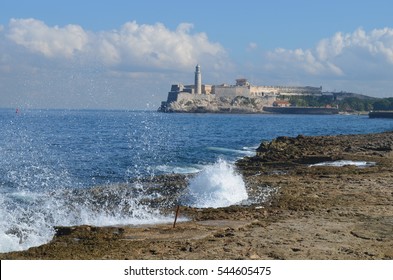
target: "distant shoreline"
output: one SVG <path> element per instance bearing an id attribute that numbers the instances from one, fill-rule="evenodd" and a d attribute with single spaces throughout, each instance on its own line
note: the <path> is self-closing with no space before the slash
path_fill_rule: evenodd
<path id="1" fill-rule="evenodd" d="M 158 112 L 171 113 L 198 113 L 203 114 L 207 113 L 218 114 L 296 114 L 301 115 L 299 114 L 308 115 L 333 115 L 341 113 L 337 108 L 313 107 L 263 107 L 263 111 L 257 111 L 245 108 L 236 108 L 222 108 L 213 110 L 213 109 L 202 108 L 198 108 L 189 110 L 178 110 L 160 111 Z"/>
<path id="2" fill-rule="evenodd" d="M 369 112 L 369 117 L 372 118 L 393 118 L 393 111 L 373 111 Z"/>

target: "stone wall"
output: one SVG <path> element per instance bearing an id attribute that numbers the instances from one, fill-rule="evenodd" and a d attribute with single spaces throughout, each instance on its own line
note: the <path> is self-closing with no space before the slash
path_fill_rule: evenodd
<path id="1" fill-rule="evenodd" d="M 250 90 L 250 88 L 249 87 L 237 86 L 213 86 L 213 91 L 212 91 L 217 97 L 218 98 L 223 97 L 234 98 L 237 96 L 251 97 Z"/>

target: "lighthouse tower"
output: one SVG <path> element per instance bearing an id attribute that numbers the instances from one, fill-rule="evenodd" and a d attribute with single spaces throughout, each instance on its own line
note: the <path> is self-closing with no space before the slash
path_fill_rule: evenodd
<path id="1" fill-rule="evenodd" d="M 197 94 L 201 94 L 202 92 L 202 85 L 201 76 L 200 65 L 198 65 L 200 64 L 196 65 L 195 76 L 195 93 Z"/>

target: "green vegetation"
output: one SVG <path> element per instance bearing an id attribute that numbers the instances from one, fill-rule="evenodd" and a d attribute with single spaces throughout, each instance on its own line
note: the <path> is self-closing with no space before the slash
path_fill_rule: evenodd
<path id="1" fill-rule="evenodd" d="M 380 99 L 375 102 L 374 102 L 373 106 L 373 110 L 393 110 L 393 98 L 382 98 L 384 99 Z"/>
<path id="2" fill-rule="evenodd" d="M 318 97 L 312 96 L 293 96 L 289 98 L 289 102 L 290 102 L 292 106 L 311 107 L 325 107 L 326 105 L 330 105 L 334 106 L 333 97 L 331 96 L 316 96 Z"/>
<path id="3" fill-rule="evenodd" d="M 375 99 L 362 99 L 355 97 L 347 97 L 349 98 L 345 98 L 342 100 L 338 101 L 339 110 L 342 111 L 368 111 L 373 110 L 375 101 Z"/>
<path id="4" fill-rule="evenodd" d="M 293 96 L 288 99 L 292 106 L 317 107 L 321 107 L 330 106 L 334 107 L 338 106 L 339 110 L 348 112 L 357 111 L 384 110 L 393 110 L 393 98 L 377 98 L 369 97 L 361 95 L 344 93 L 336 93 L 336 94 L 320 96 Z"/>

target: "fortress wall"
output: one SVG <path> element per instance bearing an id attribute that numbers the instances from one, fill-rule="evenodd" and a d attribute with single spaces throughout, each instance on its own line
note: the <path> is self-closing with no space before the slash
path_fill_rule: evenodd
<path id="1" fill-rule="evenodd" d="M 203 94 L 192 94 L 185 92 L 180 92 L 182 93 L 178 93 L 176 102 L 182 102 L 192 100 L 206 100 L 210 101 L 215 98 L 214 97 L 214 96 Z"/>
<path id="2" fill-rule="evenodd" d="M 281 86 L 214 86 L 213 91 L 217 97 L 226 97 L 233 98 L 237 96 L 242 96 L 249 97 L 256 96 L 279 95 L 322 95 L 322 87 L 303 87 Z"/>
<path id="3" fill-rule="evenodd" d="M 183 101 L 185 101 L 195 99 L 195 95 L 193 94 L 192 94 L 185 92 L 180 92 L 182 93 L 178 93 L 177 100 L 178 102 Z"/>
<path id="4" fill-rule="evenodd" d="M 250 92 L 250 88 L 248 87 L 235 87 L 236 89 L 236 96 L 242 96 L 249 97 L 251 96 Z"/>
<path id="5" fill-rule="evenodd" d="M 179 93 L 175 91 L 172 91 L 168 93 L 167 101 L 168 105 L 169 103 L 177 101 L 178 95 Z"/>
<path id="6" fill-rule="evenodd" d="M 215 86 L 214 88 L 214 92 L 217 98 L 224 97 L 234 98 L 237 96 L 241 96 L 250 97 L 250 91 L 249 87 L 228 86 Z"/>
<path id="7" fill-rule="evenodd" d="M 313 87 L 305 86 L 307 87 L 287 86 L 251 86 L 251 90 L 250 88 L 252 94 L 258 96 L 263 96 L 267 94 L 271 94 L 278 95 L 278 94 L 285 95 L 321 95 L 322 93 L 322 87 Z"/>
<path id="8" fill-rule="evenodd" d="M 276 95 L 279 93 L 278 89 L 274 88 L 275 87 L 259 86 L 251 86 L 250 89 L 251 95 L 256 96 Z"/>

